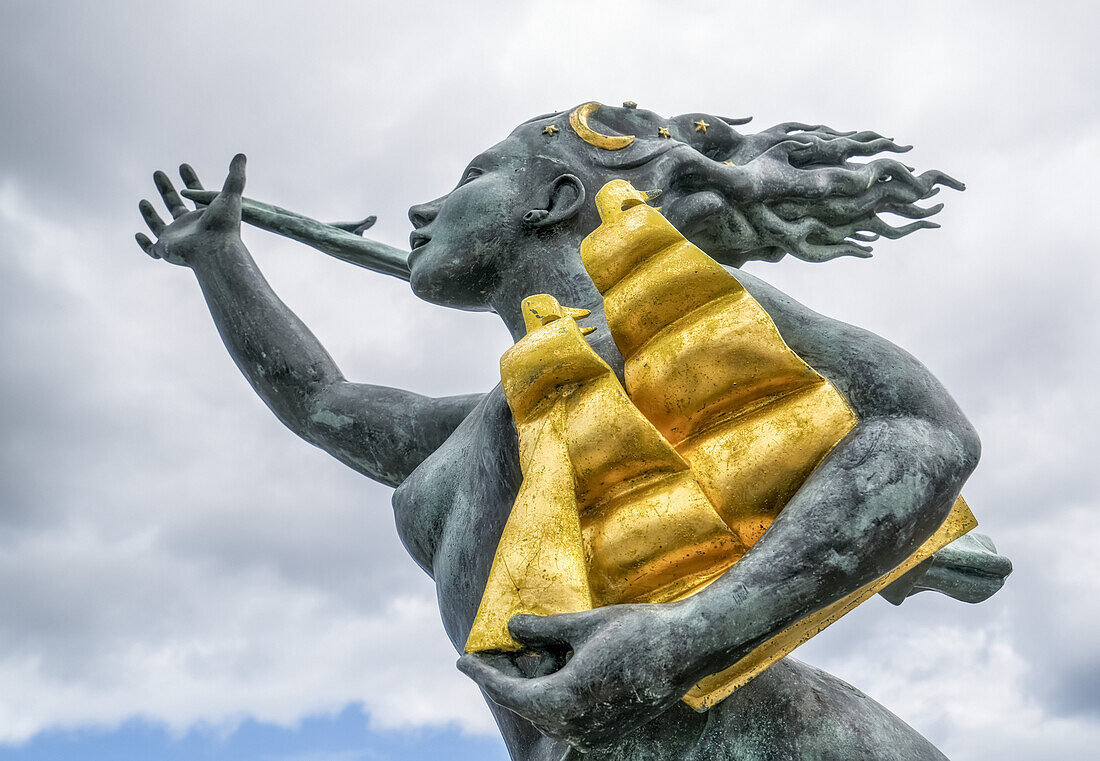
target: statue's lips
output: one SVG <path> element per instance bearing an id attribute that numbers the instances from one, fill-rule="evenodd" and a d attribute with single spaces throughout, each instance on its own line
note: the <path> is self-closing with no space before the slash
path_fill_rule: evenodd
<path id="1" fill-rule="evenodd" d="M 411 251 L 406 262 L 411 270 L 415 261 L 423 251 L 426 245 L 431 240 L 429 235 L 415 231 L 410 234 L 410 241 Z"/>

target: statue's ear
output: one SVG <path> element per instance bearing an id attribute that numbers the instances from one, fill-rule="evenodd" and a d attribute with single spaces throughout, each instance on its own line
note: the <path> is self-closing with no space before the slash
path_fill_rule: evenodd
<path id="1" fill-rule="evenodd" d="M 539 208 L 532 208 L 523 215 L 523 221 L 526 226 L 533 228 L 546 227 L 572 218 L 582 209 L 586 198 L 586 193 L 582 182 L 574 174 L 562 174 L 550 183 L 545 196 L 547 202 Z"/>

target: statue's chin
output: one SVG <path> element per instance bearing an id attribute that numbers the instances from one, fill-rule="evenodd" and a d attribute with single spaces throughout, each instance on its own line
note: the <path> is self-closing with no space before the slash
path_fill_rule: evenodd
<path id="1" fill-rule="evenodd" d="M 492 311 L 480 290 L 468 285 L 472 279 L 468 273 L 452 274 L 437 268 L 430 267 L 428 262 L 416 262 L 411 271 L 410 284 L 413 294 L 422 300 L 438 305 L 468 311 Z"/>

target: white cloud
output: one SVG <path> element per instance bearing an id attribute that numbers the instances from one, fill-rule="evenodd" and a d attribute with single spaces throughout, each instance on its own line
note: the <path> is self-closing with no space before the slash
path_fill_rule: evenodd
<path id="1" fill-rule="evenodd" d="M 1100 162 L 1093 4 L 931 3 L 903 11 L 872 4 L 753 6 L 701 0 L 690 6 L 641 2 L 619 8 L 588 3 L 405 6 L 332 2 L 319 7 L 201 2 L 184 9 L 117 3 L 58 11 L 30 5 L 0 10 L 0 95 L 7 133 L 0 147 L 0 405 L 6 422 L 0 448 L 0 742 L 16 742 L 52 726 L 110 725 L 140 715 L 182 730 L 197 723 L 230 725 L 246 716 L 284 724 L 360 701 L 380 727 L 452 723 L 472 732 L 494 732 L 476 689 L 455 671 L 430 587 L 395 539 L 386 489 L 374 486 L 297 440 L 273 421 L 226 358 L 189 272 L 145 259 L 131 240 L 151 169 L 191 160 L 213 186 L 234 151 L 250 153 L 249 195 L 329 219 L 378 213 L 377 237 L 399 245 L 407 233 L 406 206 L 444 193 L 468 159 L 533 114 L 587 100 L 633 100 L 668 115 L 695 110 L 755 116 L 760 127 L 790 118 L 879 130 L 918 144 L 910 162 L 944 169 L 969 183 L 965 194 L 945 193 L 944 229 L 880 244 L 874 260 L 753 267 L 754 271 L 817 309 L 885 334 L 929 364 L 970 414 L 986 442 L 983 463 L 965 490 L 980 520 L 1018 567 L 1004 592 L 977 609 L 921 596 L 897 609 L 871 602 L 805 648 L 804 657 L 845 677 L 932 737 L 956 758 L 1085 758 L 1100 737 L 1095 555 L 1100 534 L 1091 455 L 1096 451 L 1097 287 L 1091 168 Z M 443 395 L 490 388 L 507 335 L 491 316 L 453 313 L 417 302 L 400 282 L 356 270 L 265 234 L 246 238 L 279 294 L 309 323 L 351 378 Z"/>
<path id="2" fill-rule="evenodd" d="M 819 650 L 815 662 L 856 685 L 929 737 L 954 761 L 978 761 L 989 758 L 1034 759 L 1091 759 L 1100 734 L 1096 721 L 1088 716 L 1059 716 L 1030 693 L 1034 667 L 1026 654 L 1015 649 L 1006 616 L 979 628 L 937 623 L 927 605 L 923 617 L 899 622 L 896 616 L 865 617 L 858 635 L 860 644 L 844 657 L 832 657 Z M 858 636 L 853 628 L 847 628 L 848 636 Z"/>
<path id="3" fill-rule="evenodd" d="M 0 563 L 8 604 L 2 635 L 7 645 L 0 665 L 0 729 L 0 742 L 23 741 L 44 728 L 112 724 L 132 715 L 163 722 L 179 733 L 196 724 L 230 724 L 247 717 L 288 726 L 307 715 L 338 711 L 349 702 L 361 702 L 376 726 L 386 728 L 450 723 L 472 732 L 488 732 L 493 725 L 475 687 L 453 669 L 454 654 L 442 634 L 428 583 L 414 584 L 412 591 L 386 595 L 366 612 L 337 593 L 262 567 L 227 568 L 206 559 L 173 556 L 153 528 L 113 540 L 101 536 L 94 526 L 74 526 L 35 534 L 8 549 Z"/>

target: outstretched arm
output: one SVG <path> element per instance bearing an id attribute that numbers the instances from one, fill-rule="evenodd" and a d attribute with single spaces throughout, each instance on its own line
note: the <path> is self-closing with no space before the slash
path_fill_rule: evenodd
<path id="1" fill-rule="evenodd" d="M 189 211 L 163 172 L 155 173 L 154 182 L 174 221 L 167 225 L 147 200 L 138 204 L 143 217 L 158 240 L 154 243 L 141 233 L 136 240 L 150 256 L 193 269 L 220 334 L 232 358 L 265 403 L 288 428 L 356 470 L 380 482 L 395 486 L 446 439 L 481 397 L 476 395 L 434 399 L 398 389 L 348 382 L 320 342 L 274 293 L 240 239 L 241 197 L 245 180 L 245 157 L 235 156 L 223 190 L 205 209 Z M 189 187 L 201 188 L 193 171 L 185 164 L 180 173 Z"/>

